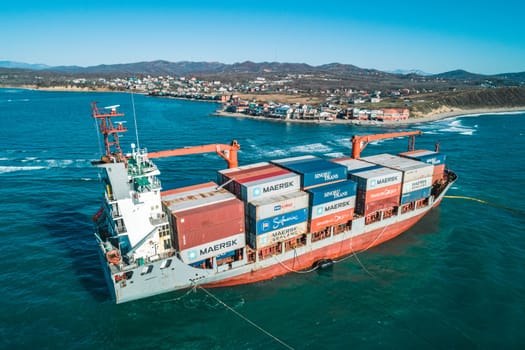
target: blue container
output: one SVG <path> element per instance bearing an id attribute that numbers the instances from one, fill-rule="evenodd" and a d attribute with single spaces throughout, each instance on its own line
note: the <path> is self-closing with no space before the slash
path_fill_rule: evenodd
<path id="1" fill-rule="evenodd" d="M 431 187 L 426 187 L 428 188 L 425 188 L 410 192 L 401 195 L 401 204 L 404 204 L 430 196 L 431 191 Z"/>
<path id="2" fill-rule="evenodd" d="M 307 191 L 310 195 L 310 206 L 314 206 L 318 205 L 349 197 L 356 195 L 357 183 L 351 180 L 347 180 L 341 182 L 330 184 L 309 189 Z"/>
<path id="3" fill-rule="evenodd" d="M 322 159 L 314 159 L 305 161 L 277 164 L 289 170 L 301 175 L 301 187 L 304 188 L 341 180 L 347 179 L 347 167 L 343 165 Z"/>
<path id="4" fill-rule="evenodd" d="M 257 221 L 250 219 L 249 222 L 250 232 L 258 235 L 290 226 L 303 222 L 308 221 L 308 208 L 304 208 L 298 210 L 268 218 Z"/>
<path id="5" fill-rule="evenodd" d="M 429 154 L 413 154 L 403 155 L 403 158 L 404 157 L 417 160 L 428 164 L 437 165 L 445 164 L 446 160 L 446 155 L 441 153 L 431 152 L 427 153 Z"/>

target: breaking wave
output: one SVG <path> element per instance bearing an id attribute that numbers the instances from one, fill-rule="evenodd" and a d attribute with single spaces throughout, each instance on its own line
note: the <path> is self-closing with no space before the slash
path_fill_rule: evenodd
<path id="1" fill-rule="evenodd" d="M 33 171 L 37 170 L 48 169 L 48 167 L 40 166 L 0 166 L 0 174 L 3 173 L 7 173 L 19 171 Z"/>

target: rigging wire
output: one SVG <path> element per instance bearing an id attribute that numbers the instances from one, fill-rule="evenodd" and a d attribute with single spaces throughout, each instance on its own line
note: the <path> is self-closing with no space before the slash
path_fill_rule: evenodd
<path id="1" fill-rule="evenodd" d="M 137 144 L 137 150 L 140 150 L 140 146 L 138 132 L 137 123 L 135 106 L 134 99 L 134 94 L 132 90 L 131 93 L 131 98 L 133 115 L 135 131 L 136 140 Z"/>
<path id="2" fill-rule="evenodd" d="M 93 118 L 94 120 L 95 131 L 97 136 L 97 142 L 99 149 L 99 154 L 101 155 L 103 154 L 101 140 L 99 130 L 99 126 L 96 118 Z"/>

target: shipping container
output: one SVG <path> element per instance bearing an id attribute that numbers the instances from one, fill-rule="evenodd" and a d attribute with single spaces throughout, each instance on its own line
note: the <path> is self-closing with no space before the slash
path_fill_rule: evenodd
<path id="1" fill-rule="evenodd" d="M 422 188 L 422 189 L 402 194 L 401 199 L 401 204 L 404 204 L 428 197 L 429 197 L 431 192 L 431 187 L 426 187 L 428 188 Z"/>
<path id="2" fill-rule="evenodd" d="M 222 170 L 218 172 L 218 179 L 220 179 L 220 183 L 225 185 L 224 187 L 230 191 L 240 197 L 240 184 L 242 181 L 247 182 L 255 180 L 255 177 L 262 176 L 266 174 L 275 173 L 281 171 L 282 174 L 282 168 L 267 162 L 263 162 L 261 163 L 257 163 L 255 167 L 252 163 L 252 165 L 248 165 L 243 167 L 235 168 L 235 171 L 227 171 L 231 169 Z M 253 180 L 249 180 L 249 178 L 254 178 Z"/>
<path id="3" fill-rule="evenodd" d="M 229 178 L 235 177 L 235 176 L 243 173 L 244 172 L 260 168 L 271 164 L 268 162 L 258 162 L 260 163 L 255 163 L 238 167 L 225 169 L 218 171 L 218 175 L 219 174 L 223 175 Z"/>
<path id="4" fill-rule="evenodd" d="M 355 208 L 356 196 L 352 196 L 325 203 L 310 207 L 310 219 L 316 219 L 320 217 L 333 214 L 347 210 Z"/>
<path id="5" fill-rule="evenodd" d="M 437 165 L 441 165 L 446 163 L 446 155 L 442 153 L 426 150 L 417 150 L 415 151 L 405 152 L 400 154 L 400 156 L 420 161 L 424 162 L 428 164 Z"/>
<path id="6" fill-rule="evenodd" d="M 298 191 L 278 196 L 274 196 L 256 200 L 253 201 L 248 204 L 248 216 L 256 221 L 278 215 L 281 215 L 299 209 L 307 208 L 309 203 L 309 197 L 308 193 L 302 191 Z"/>
<path id="7" fill-rule="evenodd" d="M 435 165 L 434 167 L 434 171 L 432 179 L 432 182 L 433 184 L 443 179 L 444 177 L 445 168 L 445 164 L 441 164 L 439 165 Z"/>
<path id="8" fill-rule="evenodd" d="M 290 172 L 274 165 L 270 165 L 269 168 L 262 169 L 257 171 L 244 174 L 238 178 L 233 179 L 228 185 L 233 193 L 241 199 L 242 193 L 242 184 L 252 182 L 290 173 Z"/>
<path id="9" fill-rule="evenodd" d="M 161 198 L 163 199 L 171 197 L 172 199 L 174 195 L 181 195 L 182 193 L 186 193 L 186 194 L 200 190 L 205 188 L 208 189 L 212 189 L 218 187 L 218 185 L 211 181 L 210 182 L 199 184 L 183 187 L 173 189 L 161 192 Z"/>
<path id="10" fill-rule="evenodd" d="M 357 187 L 356 181 L 348 180 L 343 181 L 308 189 L 307 191 L 310 195 L 310 206 L 315 206 L 321 204 L 348 197 L 355 196 Z"/>
<path id="11" fill-rule="evenodd" d="M 218 188 L 217 184 L 211 182 L 206 184 L 187 187 L 169 191 L 162 194 L 162 204 L 171 212 L 177 212 L 190 209 L 230 200 L 236 198 L 232 193 L 222 188 Z"/>
<path id="12" fill-rule="evenodd" d="M 400 197 L 399 192 L 393 195 L 379 199 L 373 200 L 367 198 L 368 192 L 358 190 L 358 193 L 356 201 L 356 207 L 355 212 L 360 215 L 365 216 L 376 211 L 391 207 L 398 206 L 400 202 Z"/>
<path id="13" fill-rule="evenodd" d="M 300 223 L 308 220 L 308 208 L 302 208 L 294 211 L 268 218 L 262 219 L 257 221 L 251 217 L 249 220 L 249 232 L 257 234 L 257 235 L 280 229 Z"/>
<path id="14" fill-rule="evenodd" d="M 310 159 L 306 159 L 299 161 L 283 162 L 275 163 L 280 166 L 301 175 L 301 187 L 306 188 L 326 183 L 347 179 L 347 170 L 345 166 L 319 158 L 315 157 Z M 272 161 L 274 164 L 276 161 Z"/>
<path id="15" fill-rule="evenodd" d="M 361 190 L 374 190 L 380 188 L 387 187 L 398 184 L 401 184 L 403 175 L 401 171 L 381 166 L 371 170 L 366 170 L 361 172 L 357 172 L 350 175 L 350 179 L 351 179 L 357 183 L 357 188 Z"/>
<path id="16" fill-rule="evenodd" d="M 432 177 L 428 177 L 426 178 L 422 178 L 412 181 L 404 182 L 402 188 L 402 194 L 403 194 L 429 187 L 431 187 L 432 183 Z"/>
<path id="17" fill-rule="evenodd" d="M 292 164 L 304 162 L 308 162 L 313 160 L 317 160 L 321 159 L 321 158 L 311 155 L 306 155 L 302 156 L 292 157 L 282 159 L 274 160 L 271 161 L 272 163 L 281 165 L 282 164 Z"/>
<path id="18" fill-rule="evenodd" d="M 255 249 L 263 248 L 264 247 L 269 246 L 278 242 L 281 242 L 286 240 L 306 233 L 308 225 L 306 221 L 304 222 L 280 229 L 263 234 L 258 235 L 252 234 L 248 235 L 250 246 Z"/>
<path id="19" fill-rule="evenodd" d="M 331 161 L 345 166 L 347 167 L 347 171 L 349 175 L 356 172 L 361 172 L 367 170 L 371 170 L 379 167 L 378 165 L 367 162 L 362 160 L 356 159 L 349 157 L 346 157 L 342 158 L 332 159 Z"/>
<path id="20" fill-rule="evenodd" d="M 323 230 L 328 227 L 347 223 L 348 221 L 352 220 L 354 211 L 353 207 L 350 209 L 328 215 L 323 216 L 309 221 L 309 232 L 318 232 Z"/>
<path id="21" fill-rule="evenodd" d="M 392 197 L 395 196 L 399 199 L 401 194 L 401 183 L 396 183 L 398 184 L 393 184 L 388 186 L 377 188 L 369 190 L 358 190 L 357 193 L 358 200 L 363 200 L 366 202 L 370 202 Z"/>
<path id="22" fill-rule="evenodd" d="M 403 182 L 407 182 L 416 180 L 428 177 L 432 177 L 433 173 L 433 165 L 422 162 L 415 160 L 393 155 L 387 154 L 382 154 L 378 155 L 361 158 L 368 162 L 375 163 L 380 165 L 398 170 L 403 172 Z"/>
<path id="23" fill-rule="evenodd" d="M 228 253 L 237 249 L 242 248 L 246 245 L 246 237 L 244 233 L 233 235 L 205 243 L 186 249 L 180 251 L 179 254 L 184 263 L 192 264 L 199 263 L 203 260 L 213 257 L 220 256 L 223 254 Z"/>
<path id="24" fill-rule="evenodd" d="M 241 198 L 246 202 L 250 202 L 253 200 L 299 191 L 300 189 L 300 176 L 294 173 L 290 172 L 289 173 L 242 184 L 241 187 Z"/>
<path id="25" fill-rule="evenodd" d="M 172 213 L 171 220 L 173 230 L 177 238 L 178 249 L 182 250 L 234 235 L 245 232 L 244 209 L 244 204 L 239 200 L 235 198 L 228 201 L 226 201 Z"/>

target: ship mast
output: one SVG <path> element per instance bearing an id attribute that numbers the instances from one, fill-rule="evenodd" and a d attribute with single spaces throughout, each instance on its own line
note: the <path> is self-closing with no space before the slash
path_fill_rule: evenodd
<path id="1" fill-rule="evenodd" d="M 97 107 L 97 102 L 92 102 L 92 116 L 98 121 L 100 132 L 104 138 L 105 153 L 100 160 L 107 163 L 112 162 L 122 162 L 126 163 L 126 158 L 122 151 L 119 140 L 119 133 L 128 131 L 129 130 L 122 125 L 123 122 L 116 122 L 117 126 L 114 126 L 111 118 L 116 117 L 124 117 L 124 113 L 118 113 L 117 109 L 119 105 L 104 107 L 111 111 L 108 113 L 100 113 Z"/>

